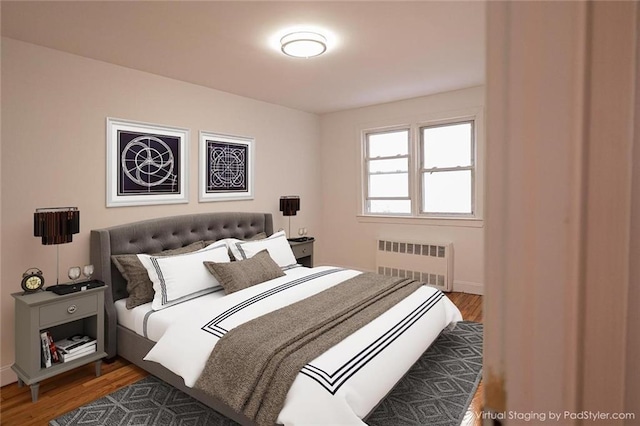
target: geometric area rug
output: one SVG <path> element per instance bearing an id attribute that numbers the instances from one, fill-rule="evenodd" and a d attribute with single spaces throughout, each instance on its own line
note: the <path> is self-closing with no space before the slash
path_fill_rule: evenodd
<path id="1" fill-rule="evenodd" d="M 371 414 L 364 421 L 371 426 L 460 426 L 481 378 L 483 334 L 483 326 L 479 323 L 461 321 L 454 328 L 444 330 L 436 340 Z M 49 426 L 90 426 L 107 425 L 148 426 L 153 425 L 172 426 L 177 425 L 236 426 L 235 422 L 153 376 L 148 376 L 139 381 L 50 421 Z"/>
<path id="2" fill-rule="evenodd" d="M 369 426 L 431 425 L 456 426 L 460 425 L 471 402 L 481 378 L 483 338 L 483 325 L 475 322 L 459 322 L 452 331 L 443 331 L 431 347 L 425 352 L 374 411 L 365 420 Z"/>

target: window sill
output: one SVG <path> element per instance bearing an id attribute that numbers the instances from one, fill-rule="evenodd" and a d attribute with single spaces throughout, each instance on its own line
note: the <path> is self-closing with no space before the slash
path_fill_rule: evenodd
<path id="1" fill-rule="evenodd" d="M 410 216 L 403 217 L 399 216 L 371 215 L 363 215 L 361 214 L 356 216 L 357 221 L 361 223 L 376 223 L 393 224 L 416 225 L 439 226 L 460 227 L 483 228 L 484 224 L 483 219 L 476 218 L 460 217 L 445 217 L 433 218 Z"/>

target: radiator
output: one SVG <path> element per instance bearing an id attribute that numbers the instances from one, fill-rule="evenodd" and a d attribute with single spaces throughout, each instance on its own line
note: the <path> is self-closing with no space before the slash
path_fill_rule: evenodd
<path id="1" fill-rule="evenodd" d="M 384 240 L 377 240 L 376 261 L 376 267 L 379 274 L 404 278 L 410 278 L 418 280 L 444 291 L 452 291 L 453 285 L 453 243 L 434 243 Z"/>

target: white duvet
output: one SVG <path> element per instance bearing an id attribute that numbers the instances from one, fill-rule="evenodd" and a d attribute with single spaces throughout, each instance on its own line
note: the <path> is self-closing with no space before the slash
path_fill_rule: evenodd
<path id="1" fill-rule="evenodd" d="M 280 425 L 364 425 L 362 418 L 367 415 L 402 377 L 446 326 L 462 319 L 460 312 L 444 294 L 438 290 L 423 286 L 391 309 L 302 368 L 291 388 L 278 419 Z M 193 387 L 216 343 L 229 330 L 247 321 L 322 291 L 360 273 L 356 271 L 330 267 L 298 268 L 287 271 L 287 275 L 220 298 L 197 311 L 193 311 L 169 327 L 144 359 L 159 363 L 184 379 L 186 386 Z"/>

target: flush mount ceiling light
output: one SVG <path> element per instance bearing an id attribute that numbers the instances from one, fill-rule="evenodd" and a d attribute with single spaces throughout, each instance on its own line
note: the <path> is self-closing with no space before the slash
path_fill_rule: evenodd
<path id="1" fill-rule="evenodd" d="M 287 34 L 280 39 L 281 49 L 283 53 L 289 56 L 303 58 L 308 58 L 318 56 L 325 52 L 327 48 L 327 41 L 325 37 L 319 33 L 306 31 L 300 31 Z"/>

